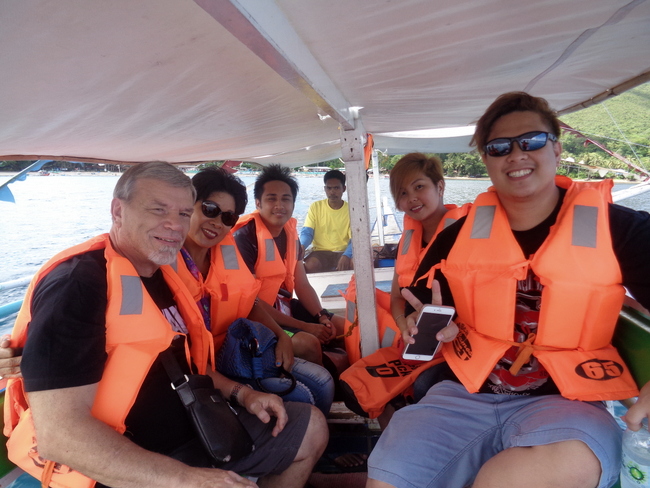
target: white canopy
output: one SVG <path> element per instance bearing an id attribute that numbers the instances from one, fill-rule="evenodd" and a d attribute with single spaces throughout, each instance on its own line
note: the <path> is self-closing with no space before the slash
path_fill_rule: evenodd
<path id="1" fill-rule="evenodd" d="M 0 0 L 0 160 L 39 158 L 128 162 L 160 160 L 178 163 L 230 159 L 299 166 L 341 156 L 341 128 L 373 133 L 376 148 L 393 154 L 416 150 L 444 152 L 466 151 L 472 124 L 498 94 L 515 89 L 546 97 L 558 111 L 572 111 L 596 97 L 607 97 L 650 79 L 650 0 L 547 0 L 529 3 L 517 0 L 107 0 Z M 466 133 L 459 137 L 396 137 L 387 133 L 458 127 Z"/>

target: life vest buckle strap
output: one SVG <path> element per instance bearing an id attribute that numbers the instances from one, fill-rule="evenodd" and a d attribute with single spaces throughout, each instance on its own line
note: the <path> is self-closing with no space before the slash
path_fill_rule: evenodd
<path id="1" fill-rule="evenodd" d="M 517 356 L 515 360 L 509 369 L 509 372 L 514 376 L 516 376 L 521 368 L 530 358 L 534 350 L 533 342 L 536 336 L 536 333 L 530 333 L 527 338 L 524 342 L 518 344 L 518 349 Z"/>
<path id="2" fill-rule="evenodd" d="M 48 488 L 53 475 L 56 463 L 53 461 L 47 460 L 44 467 L 41 479 L 41 488 Z"/>

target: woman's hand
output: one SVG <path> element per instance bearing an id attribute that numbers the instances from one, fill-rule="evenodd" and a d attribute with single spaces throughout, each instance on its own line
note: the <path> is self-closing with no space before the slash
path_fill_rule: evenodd
<path id="1" fill-rule="evenodd" d="M 401 333 L 405 344 L 411 344 L 415 343 L 413 336 L 417 334 L 418 330 L 416 326 L 416 322 L 418 315 L 424 304 L 411 292 L 406 288 L 401 290 L 402 295 L 413 307 L 416 310 L 405 318 L 407 323 L 406 329 Z M 442 342 L 450 342 L 458 335 L 458 326 L 452 321 L 436 335 L 436 339 Z M 432 296 L 431 305 L 442 305 L 442 299 L 438 280 L 433 280 L 432 287 Z"/>
<path id="2" fill-rule="evenodd" d="M 286 371 L 290 372 L 293 366 L 294 361 L 293 346 L 290 337 L 283 331 L 281 331 L 277 338 L 278 340 L 275 351 L 276 359 L 276 366 L 282 366 Z"/>

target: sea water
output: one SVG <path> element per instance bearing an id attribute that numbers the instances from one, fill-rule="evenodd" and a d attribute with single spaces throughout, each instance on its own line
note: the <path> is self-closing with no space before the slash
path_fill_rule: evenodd
<path id="1" fill-rule="evenodd" d="M 113 189 L 120 175 L 102 173 L 90 174 L 58 173 L 47 176 L 31 174 L 23 181 L 11 183 L 9 187 L 15 198 L 15 203 L 0 201 L 0 283 L 33 275 L 43 263 L 58 252 L 109 230 L 111 225 L 110 210 Z M 325 198 L 322 176 L 297 176 L 300 188 L 294 211 L 300 229 L 306 216 L 309 205 L 314 201 Z M 472 200 L 490 185 L 490 181 L 475 179 L 446 180 L 445 203 L 461 204 Z M 382 200 L 386 201 L 400 223 L 402 219 L 402 213 L 395 210 L 389 189 L 389 179 L 383 177 L 378 179 Z M 626 200 L 622 203 L 632 208 L 650 211 L 650 192 Z M 26 286 L 0 292 L 0 305 L 22 299 Z M 375 181 L 372 177 L 367 183 L 370 219 L 371 224 L 376 219 L 375 198 Z M 249 197 L 247 212 L 254 210 L 253 188 L 255 176 L 242 176 L 242 181 L 247 185 Z M 15 314 L 0 320 L 0 334 L 10 330 L 15 319 Z M 0 185 L 12 176 L 0 173 Z M 615 190 L 629 187 L 629 184 L 617 184 Z"/>

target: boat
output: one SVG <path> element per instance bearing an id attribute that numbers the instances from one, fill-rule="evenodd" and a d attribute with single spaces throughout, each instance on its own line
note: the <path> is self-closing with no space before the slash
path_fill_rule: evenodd
<path id="1" fill-rule="evenodd" d="M 545 98 L 563 115 L 598 103 L 650 80 L 650 0 L 552 0 L 526 3 L 497 0 L 408 0 L 400 2 L 367 2 L 359 0 L 148 0 L 132 1 L 24 0 L 4 3 L 0 24 L 0 68 L 0 107 L 6 124 L 0 125 L 0 160 L 58 160 L 127 165 L 158 159 L 186 167 L 217 159 L 263 164 L 277 163 L 294 168 L 339 158 L 345 162 L 354 246 L 362 354 L 367 355 L 379 347 L 373 289 L 381 280 L 373 271 L 364 149 L 400 155 L 414 150 L 441 153 L 468 151 L 474 121 L 499 93 L 520 89 Z M 373 171 L 378 174 L 377 158 L 371 156 Z"/>

